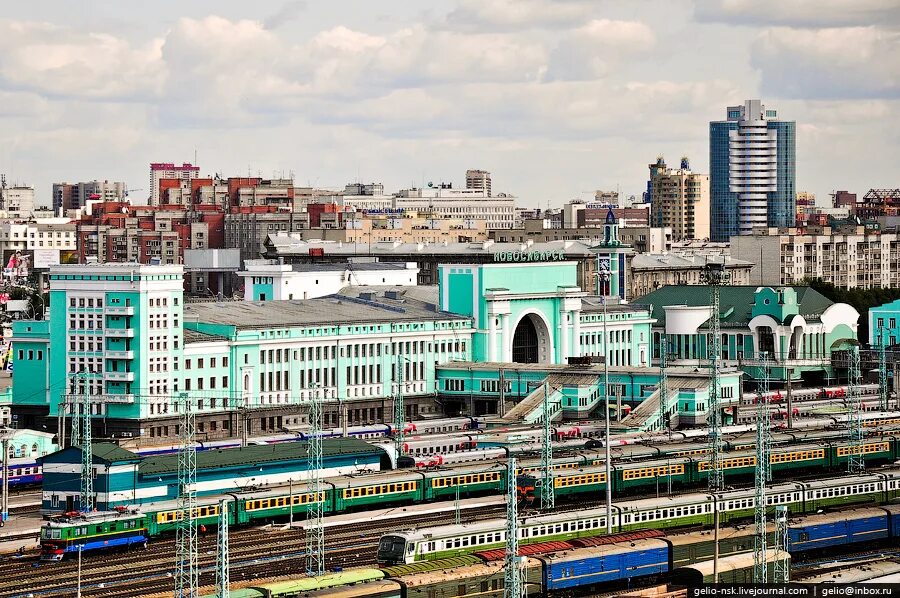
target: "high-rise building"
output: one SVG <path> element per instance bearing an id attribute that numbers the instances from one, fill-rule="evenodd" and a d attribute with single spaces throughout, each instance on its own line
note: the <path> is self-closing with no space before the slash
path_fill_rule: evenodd
<path id="1" fill-rule="evenodd" d="M 709 122 L 710 153 L 711 217 L 711 237 L 713 241 L 727 241 L 731 236 L 751 234 L 754 227 L 762 226 L 783 227 L 792 226 L 795 221 L 795 180 L 796 176 L 795 121 L 778 120 L 776 110 L 767 108 L 758 100 L 746 100 L 743 105 L 727 107 L 726 120 Z"/>
<path id="2" fill-rule="evenodd" d="M 189 181 L 199 177 L 199 167 L 188 163 L 184 163 L 178 166 L 173 163 L 150 163 L 151 174 L 150 181 L 150 205 L 159 205 L 161 196 L 160 179 L 180 179 L 185 181 Z"/>
<path id="3" fill-rule="evenodd" d="M 483 191 L 486 196 L 491 197 L 491 177 L 490 172 L 482 170 L 472 169 L 466 170 L 466 189 L 474 189 Z"/>
<path id="4" fill-rule="evenodd" d="M 0 209 L 12 214 L 27 215 L 33 215 L 35 204 L 34 206 L 35 193 L 33 187 L 24 185 L 17 185 L 7 186 L 5 176 L 0 184 Z"/>
<path id="5" fill-rule="evenodd" d="M 52 188 L 53 210 L 57 212 L 84 207 L 87 201 L 93 197 L 105 201 L 124 201 L 127 196 L 127 188 L 125 182 L 103 181 L 94 180 L 89 182 L 69 183 L 65 182 L 54 183 Z"/>
<path id="6" fill-rule="evenodd" d="M 709 187 L 709 175 L 691 172 L 687 158 L 682 158 L 680 168 L 676 169 L 667 168 L 664 160 L 660 158 L 656 163 L 650 165 L 651 179 L 649 183 L 651 207 L 650 222 L 653 227 L 671 227 L 674 241 L 708 239 L 710 234 L 709 208 L 710 204 Z"/>

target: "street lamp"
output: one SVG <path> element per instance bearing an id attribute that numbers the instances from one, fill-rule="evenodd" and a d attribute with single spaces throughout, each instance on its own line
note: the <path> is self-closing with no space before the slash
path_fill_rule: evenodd
<path id="1" fill-rule="evenodd" d="M 609 344 L 607 308 L 607 297 L 601 294 L 601 281 L 607 284 L 611 281 L 611 274 L 608 262 L 601 261 L 598 253 L 597 260 L 597 292 L 603 306 L 603 334 L 604 340 L 603 344 L 604 352 L 604 422 L 605 444 L 606 494 L 606 534 L 612 534 L 612 491 L 611 486 L 612 480 L 610 446 L 609 386 L 609 372 L 608 368 L 609 350 Z"/>

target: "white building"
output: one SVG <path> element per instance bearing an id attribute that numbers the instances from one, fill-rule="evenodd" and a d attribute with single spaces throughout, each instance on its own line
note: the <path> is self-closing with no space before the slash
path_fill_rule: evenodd
<path id="1" fill-rule="evenodd" d="M 466 171 L 466 189 L 479 190 L 485 193 L 489 198 L 491 195 L 491 174 L 487 171 L 475 169 L 470 169 Z"/>
<path id="2" fill-rule="evenodd" d="M 0 208 L 11 214 L 31 215 L 34 210 L 35 191 L 33 187 L 21 185 L 16 185 L 9 187 L 5 186 L 5 180 L 0 190 Z"/>
<path id="3" fill-rule="evenodd" d="M 394 208 L 402 210 L 415 210 L 422 214 L 430 213 L 439 218 L 443 217 L 485 221 L 488 229 L 511 229 L 515 227 L 516 219 L 516 197 L 507 194 L 489 195 L 481 189 L 454 189 L 447 185 L 421 189 L 415 188 L 400 191 L 394 199 Z"/>
<path id="4" fill-rule="evenodd" d="M 0 222 L 0 255 L 5 256 L 15 252 L 28 253 L 38 250 L 46 256 L 53 252 L 56 256 L 55 260 L 51 258 L 49 263 L 59 263 L 59 252 L 69 252 L 77 250 L 77 227 L 67 219 L 47 219 L 34 222 Z"/>
<path id="5" fill-rule="evenodd" d="M 349 286 L 416 286 L 419 269 L 415 262 L 331 263 L 286 264 L 278 260 L 245 260 L 245 271 L 237 272 L 244 280 L 244 300 L 252 301 L 310 299 L 332 295 Z"/>

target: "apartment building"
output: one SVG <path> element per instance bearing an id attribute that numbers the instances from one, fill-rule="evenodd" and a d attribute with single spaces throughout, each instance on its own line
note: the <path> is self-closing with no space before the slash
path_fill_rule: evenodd
<path id="1" fill-rule="evenodd" d="M 709 175 L 691 172 L 687 158 L 682 158 L 680 169 L 668 168 L 661 157 L 656 163 L 650 165 L 651 179 L 649 188 L 651 205 L 650 223 L 654 226 L 671 228 L 674 241 L 700 239 L 708 239 L 710 235 L 710 210 Z"/>
<path id="2" fill-rule="evenodd" d="M 818 278 L 844 289 L 894 287 L 900 286 L 900 272 L 897 268 L 900 237 L 895 233 L 884 233 L 857 226 L 850 232 L 839 232 L 828 227 L 822 227 L 819 232 L 805 232 L 801 229 L 758 229 L 751 234 L 731 237 L 731 254 L 734 258 L 755 263 L 751 273 L 751 282 L 755 284 L 770 285 L 797 284 L 805 280 Z"/>

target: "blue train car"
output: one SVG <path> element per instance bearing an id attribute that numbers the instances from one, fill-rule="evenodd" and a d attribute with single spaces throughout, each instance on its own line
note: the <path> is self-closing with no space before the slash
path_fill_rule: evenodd
<path id="1" fill-rule="evenodd" d="M 543 563 L 544 591 L 556 591 L 589 586 L 628 579 L 667 573 L 670 569 L 669 544 L 660 539 L 641 539 L 622 545 L 609 545 L 568 551 L 537 557 Z"/>
<path id="2" fill-rule="evenodd" d="M 878 508 L 866 508 L 823 515 L 810 518 L 790 526 L 789 533 L 789 552 L 794 553 L 863 542 L 869 542 L 888 538 L 890 530 L 887 510 Z"/>
<path id="3" fill-rule="evenodd" d="M 13 487 L 40 483 L 43 478 L 41 465 L 33 459 L 11 459 L 9 463 L 9 485 Z"/>
<path id="4" fill-rule="evenodd" d="M 900 505 L 885 505 L 882 509 L 887 513 L 890 538 L 900 538 Z"/>

